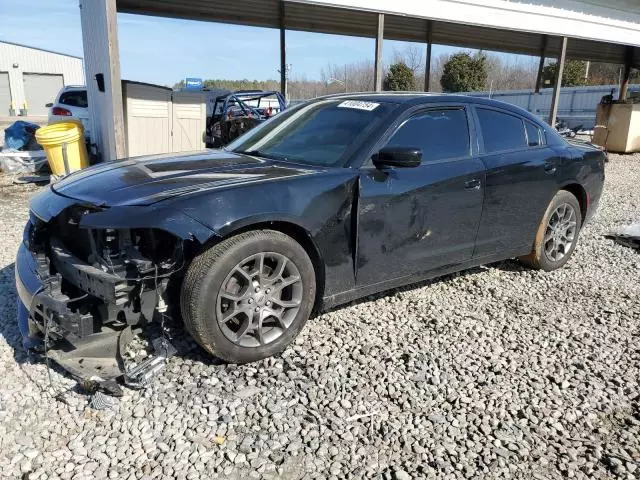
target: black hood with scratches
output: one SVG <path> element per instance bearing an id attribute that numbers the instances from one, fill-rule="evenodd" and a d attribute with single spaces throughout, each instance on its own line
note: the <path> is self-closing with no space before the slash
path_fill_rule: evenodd
<path id="1" fill-rule="evenodd" d="M 312 167 L 306 167 L 294 164 L 279 162 L 221 150 L 211 150 L 185 155 L 168 154 L 143 157 L 100 164 L 74 173 L 52 186 L 53 191 L 69 198 L 85 201 L 95 205 L 118 206 L 149 205 L 168 198 L 216 189 L 228 186 L 273 180 L 309 174 L 317 170 Z"/>

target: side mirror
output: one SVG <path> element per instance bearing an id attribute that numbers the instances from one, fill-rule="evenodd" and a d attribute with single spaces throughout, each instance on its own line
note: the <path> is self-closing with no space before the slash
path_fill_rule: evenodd
<path id="1" fill-rule="evenodd" d="M 420 166 L 422 159 L 422 149 L 415 147 L 385 147 L 373 156 L 372 160 L 376 168 L 388 167 L 409 168 Z"/>
<path id="2" fill-rule="evenodd" d="M 50 108 L 53 106 L 53 103 L 49 103 L 45 104 L 45 107 Z"/>

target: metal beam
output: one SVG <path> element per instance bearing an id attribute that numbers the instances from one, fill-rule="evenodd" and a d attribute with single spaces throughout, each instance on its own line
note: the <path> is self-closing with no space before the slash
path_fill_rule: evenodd
<path id="1" fill-rule="evenodd" d="M 91 131 L 91 141 L 102 160 L 106 161 L 127 157 L 126 149 L 118 40 L 116 5 L 116 0 L 80 0 L 80 8 L 83 44 L 85 75 L 88 96 Z"/>
<path id="2" fill-rule="evenodd" d="M 626 48 L 624 70 L 620 87 L 619 99 L 620 103 L 626 100 L 631 71 L 632 62 L 633 58 L 633 47 L 627 46 Z"/>
<path id="3" fill-rule="evenodd" d="M 427 36 L 427 44 L 425 64 L 425 70 L 424 91 L 426 92 L 430 91 L 430 78 L 431 64 L 432 42 L 432 37 L 433 23 L 430 19 L 426 22 Z"/>
<path id="4" fill-rule="evenodd" d="M 542 81 L 542 77 L 545 60 L 548 42 L 548 38 L 547 35 L 543 35 L 542 40 L 539 65 L 538 70 L 535 87 L 535 93 L 539 93 L 541 87 Z"/>
<path id="5" fill-rule="evenodd" d="M 286 52 L 286 41 L 285 18 L 285 2 L 281 0 L 279 5 L 280 27 L 280 87 L 282 95 L 287 99 L 287 77 Z"/>
<path id="6" fill-rule="evenodd" d="M 374 80 L 374 90 L 378 92 L 382 91 L 382 53 L 384 34 L 384 14 L 380 13 L 378 15 L 377 29 L 377 33 L 375 47 L 375 57 Z"/>
<path id="7" fill-rule="evenodd" d="M 561 89 L 564 66 L 566 57 L 567 43 L 567 37 L 563 37 L 560 56 L 557 65 L 551 107 L 548 123 L 552 126 L 555 126 Z"/>

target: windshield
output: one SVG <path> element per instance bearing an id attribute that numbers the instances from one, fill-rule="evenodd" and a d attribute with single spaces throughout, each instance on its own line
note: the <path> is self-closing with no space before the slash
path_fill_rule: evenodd
<path id="1" fill-rule="evenodd" d="M 339 99 L 321 101 L 294 107 L 265 122 L 228 145 L 227 150 L 281 160 L 320 166 L 344 166 L 347 161 L 360 147 L 382 120 L 395 106 L 394 104 Z"/>

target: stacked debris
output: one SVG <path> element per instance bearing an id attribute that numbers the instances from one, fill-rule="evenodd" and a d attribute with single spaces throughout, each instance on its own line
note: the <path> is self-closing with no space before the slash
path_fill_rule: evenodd
<path id="1" fill-rule="evenodd" d="M 4 130 L 4 147 L 0 153 L 0 169 L 4 172 L 13 174 L 32 173 L 36 173 L 48 167 L 47 159 L 44 151 L 35 139 L 35 132 L 40 127 L 36 124 L 20 120 L 15 122 Z"/>
<path id="2" fill-rule="evenodd" d="M 628 247 L 636 249 L 640 251 L 640 222 L 638 223 L 632 224 L 621 228 L 610 233 L 604 236 L 605 238 L 612 239 L 617 243 Z"/>

